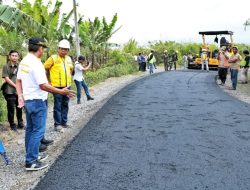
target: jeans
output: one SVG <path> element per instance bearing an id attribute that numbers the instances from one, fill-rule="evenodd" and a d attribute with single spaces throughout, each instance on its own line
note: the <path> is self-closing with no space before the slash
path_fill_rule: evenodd
<path id="1" fill-rule="evenodd" d="M 17 120 L 19 125 L 23 124 L 22 113 L 22 109 L 17 107 L 18 105 L 18 96 L 15 94 L 5 94 L 4 96 L 7 102 L 8 119 L 8 121 L 11 127 L 15 124 L 14 122 L 14 118 L 15 110 L 16 108 L 16 112 Z"/>
<path id="2" fill-rule="evenodd" d="M 234 88 L 236 90 L 237 83 L 238 73 L 238 69 L 233 69 L 229 70 L 231 71 L 231 78 L 233 90 Z"/>
<path id="3" fill-rule="evenodd" d="M 202 60 L 202 70 L 204 70 L 204 65 L 206 65 L 206 70 L 209 71 L 208 60 Z"/>
<path id="4" fill-rule="evenodd" d="M 149 64 L 148 66 L 149 72 L 149 74 L 153 74 L 154 72 L 153 71 L 154 65 L 153 64 Z"/>
<path id="5" fill-rule="evenodd" d="M 54 119 L 54 124 L 55 126 L 60 125 L 66 125 L 68 120 L 69 101 L 69 98 L 67 96 L 55 93 L 53 93 L 54 99 L 53 115 Z"/>
<path id="6" fill-rule="evenodd" d="M 88 98 L 90 95 L 88 88 L 88 86 L 85 80 L 81 81 L 74 80 L 75 84 L 77 88 L 77 102 L 80 102 L 81 100 L 81 92 L 83 86 L 85 93 Z"/>
<path id="7" fill-rule="evenodd" d="M 26 164 L 31 164 L 37 160 L 38 159 L 39 149 L 40 144 L 43 137 L 45 133 L 46 122 L 47 112 L 47 106 L 48 108 L 47 100 L 44 101 L 40 99 L 36 99 L 34 100 L 29 100 L 25 101 L 26 119 L 27 124 L 26 127 L 25 139 L 26 157 Z"/>

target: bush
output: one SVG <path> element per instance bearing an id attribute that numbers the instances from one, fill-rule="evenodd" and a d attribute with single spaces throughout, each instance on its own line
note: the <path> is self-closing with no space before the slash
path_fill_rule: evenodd
<path id="1" fill-rule="evenodd" d="M 99 69 L 95 71 L 88 71 L 86 74 L 86 80 L 89 85 L 92 86 L 107 79 L 111 77 L 119 77 L 123 75 L 126 75 L 131 74 L 138 71 L 136 62 L 131 62 L 129 63 L 119 64 L 102 68 Z"/>

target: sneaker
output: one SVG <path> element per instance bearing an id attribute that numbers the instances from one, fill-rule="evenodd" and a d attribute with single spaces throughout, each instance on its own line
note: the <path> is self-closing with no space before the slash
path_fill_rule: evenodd
<path id="1" fill-rule="evenodd" d="M 79 100 L 78 99 L 77 104 L 81 104 L 81 101 Z"/>
<path id="2" fill-rule="evenodd" d="M 70 128 L 72 126 L 69 124 L 62 124 L 61 126 L 64 128 Z"/>
<path id="3" fill-rule="evenodd" d="M 60 125 L 56 125 L 55 127 L 55 131 L 59 132 L 63 132 L 63 127 Z"/>
<path id="4" fill-rule="evenodd" d="M 48 155 L 46 154 L 40 154 L 38 157 L 38 161 L 45 161 L 48 157 Z"/>
<path id="5" fill-rule="evenodd" d="M 45 152 L 47 150 L 47 146 L 43 144 L 40 144 L 39 148 L 39 152 Z"/>
<path id="6" fill-rule="evenodd" d="M 41 140 L 41 144 L 48 146 L 52 144 L 53 144 L 54 141 L 52 140 L 48 140 L 44 138 Z"/>
<path id="7" fill-rule="evenodd" d="M 36 171 L 44 169 L 48 167 L 48 164 L 38 161 L 35 162 L 31 164 L 27 164 L 25 165 L 26 171 Z"/>
<path id="8" fill-rule="evenodd" d="M 94 98 L 90 96 L 87 96 L 87 101 L 92 100 L 94 100 Z"/>

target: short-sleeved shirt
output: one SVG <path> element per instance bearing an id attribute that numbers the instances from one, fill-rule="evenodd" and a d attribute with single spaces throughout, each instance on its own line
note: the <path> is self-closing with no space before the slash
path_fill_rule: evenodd
<path id="1" fill-rule="evenodd" d="M 48 96 L 48 92 L 41 90 L 39 85 L 43 84 L 48 83 L 47 77 L 46 76 L 45 69 L 40 59 L 38 58 L 34 55 L 30 53 L 28 53 L 20 63 L 17 75 L 17 79 L 22 81 L 22 85 L 23 93 L 24 100 L 30 100 L 39 99 L 46 100 Z"/>
<path id="2" fill-rule="evenodd" d="M 3 66 L 2 74 L 2 78 L 10 77 L 8 78 L 14 83 L 16 83 L 16 80 L 18 68 L 18 64 L 14 64 L 8 63 Z M 4 90 L 4 93 L 7 94 L 16 94 L 16 91 L 15 87 L 14 87 L 6 82 L 6 86 Z"/>
<path id="3" fill-rule="evenodd" d="M 239 69 L 241 62 L 242 58 L 240 54 L 238 53 L 236 54 L 232 54 L 229 60 L 237 60 L 233 63 L 229 61 L 230 63 L 230 68 L 233 69 Z"/>
<path id="4" fill-rule="evenodd" d="M 73 79 L 79 81 L 83 81 L 84 80 L 83 73 L 83 69 L 84 69 L 82 65 L 78 62 L 75 62 L 75 66 L 74 67 L 75 73 Z"/>

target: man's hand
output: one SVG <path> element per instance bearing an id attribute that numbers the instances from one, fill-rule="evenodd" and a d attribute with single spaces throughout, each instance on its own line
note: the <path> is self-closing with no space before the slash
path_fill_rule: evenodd
<path id="1" fill-rule="evenodd" d="M 24 107 L 24 99 L 22 95 L 21 95 L 19 96 L 18 97 L 18 108 L 20 108 Z"/>
<path id="2" fill-rule="evenodd" d="M 72 90 L 68 89 L 68 87 L 66 87 L 62 89 L 64 95 L 70 98 L 76 97 L 75 96 L 76 93 Z"/>

